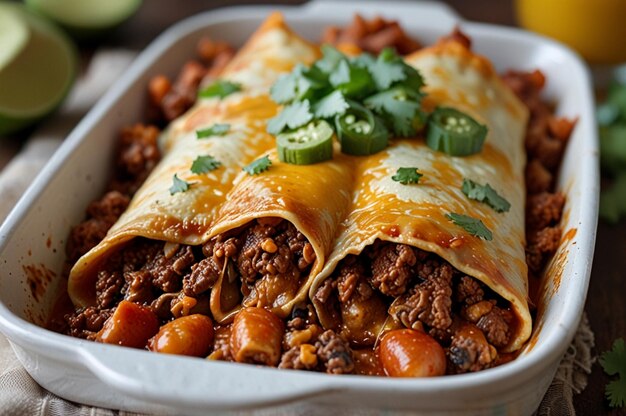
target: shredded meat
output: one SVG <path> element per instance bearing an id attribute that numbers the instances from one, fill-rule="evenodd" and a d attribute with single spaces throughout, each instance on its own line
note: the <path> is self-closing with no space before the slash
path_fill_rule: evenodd
<path id="1" fill-rule="evenodd" d="M 85 307 L 77 310 L 73 313 L 65 316 L 68 326 L 69 335 L 80 338 L 94 340 L 97 332 L 101 330 L 105 321 L 113 314 L 113 309 L 100 309 L 96 307 Z"/>
<path id="2" fill-rule="evenodd" d="M 553 174 L 548 169 L 543 166 L 540 161 L 533 159 L 528 164 L 526 168 L 526 174 L 525 172 L 527 190 L 529 194 L 535 194 L 548 191 L 552 188 L 553 180 Z"/>
<path id="3" fill-rule="evenodd" d="M 333 26 L 327 27 L 323 34 L 322 43 L 327 43 L 340 46 L 343 45 L 353 45 L 365 51 L 376 54 L 380 53 L 385 47 L 393 47 L 399 54 L 408 54 L 422 48 L 418 42 L 407 35 L 396 21 L 388 21 L 379 16 L 375 17 L 371 20 L 366 20 L 358 14 L 355 14 L 353 21 L 349 26 L 342 28 Z"/>
<path id="4" fill-rule="evenodd" d="M 346 341 L 338 335 L 333 330 L 326 330 L 319 338 L 315 344 L 318 359 L 325 372 L 333 374 L 349 374 L 353 372 L 354 368 L 354 363 L 351 349 Z"/>
<path id="5" fill-rule="evenodd" d="M 291 348 L 282 355 L 281 360 L 278 367 L 284 369 L 311 370 L 317 369 L 319 360 L 317 356 L 317 351 L 316 347 L 309 344 L 298 345 Z M 306 353 L 302 350 L 310 347 L 309 357 L 311 358 L 303 360 L 303 354 L 306 358 Z"/>
<path id="6" fill-rule="evenodd" d="M 372 272 L 371 283 L 375 287 L 382 293 L 386 295 L 395 297 L 403 294 L 406 290 L 408 283 L 415 273 L 413 269 L 418 260 L 416 253 L 418 251 L 407 245 L 401 244 L 382 244 L 379 249 L 371 251 L 372 259 Z M 424 251 L 419 251 L 421 261 L 425 256 Z"/>
<path id="7" fill-rule="evenodd" d="M 454 270 L 450 264 L 444 261 L 436 259 L 429 259 L 416 266 L 419 276 L 423 281 L 412 288 L 404 295 L 396 299 L 389 309 L 389 313 L 407 327 L 412 328 L 417 321 L 434 328 L 444 330 L 452 324 L 451 298 L 452 294 L 451 284 Z"/>

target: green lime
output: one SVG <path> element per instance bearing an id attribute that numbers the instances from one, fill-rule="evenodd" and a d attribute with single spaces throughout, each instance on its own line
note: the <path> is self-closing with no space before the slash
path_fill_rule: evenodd
<path id="1" fill-rule="evenodd" d="M 118 25 L 134 14 L 143 1 L 139 0 L 25 0 L 27 6 L 62 25 L 71 34 L 80 40 L 97 37 L 106 33 L 112 28 Z"/>
<path id="2" fill-rule="evenodd" d="M 49 113 L 59 105 L 67 93 L 74 80 L 77 64 L 76 52 L 70 40 L 57 28 L 40 17 L 33 15 L 20 5 L 0 2 L 0 135 L 4 135 L 31 124 Z"/>

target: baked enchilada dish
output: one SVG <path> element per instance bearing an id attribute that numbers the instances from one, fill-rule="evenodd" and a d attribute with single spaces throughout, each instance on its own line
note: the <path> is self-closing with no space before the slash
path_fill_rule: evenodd
<path id="1" fill-rule="evenodd" d="M 149 84 L 149 117 L 154 125 L 136 125 L 122 130 L 114 176 L 106 193 L 87 208 L 87 220 L 73 228 L 67 243 L 69 312 L 51 320 L 50 326 L 62 333 L 99 342 L 210 359 L 331 373 L 411 377 L 436 376 L 486 370 L 512 359 L 532 334 L 533 283 L 559 243 L 563 195 L 553 192 L 555 173 L 574 122 L 556 117 L 539 96 L 545 80 L 539 71 L 498 74 L 487 59 L 472 52 L 470 39 L 457 29 L 427 48 L 405 34 L 396 22 L 357 17 L 347 28 L 327 28 L 319 45 L 303 39 L 288 27 L 280 14 L 272 14 L 238 52 L 225 43 L 204 39 L 198 47 L 203 62 L 189 61 L 174 82 L 157 75 Z"/>

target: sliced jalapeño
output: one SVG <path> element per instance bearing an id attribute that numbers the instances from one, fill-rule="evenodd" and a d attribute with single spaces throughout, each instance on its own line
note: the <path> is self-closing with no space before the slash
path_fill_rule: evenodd
<path id="1" fill-rule="evenodd" d="M 368 109 L 361 105 L 354 102 L 350 102 L 350 108 L 343 114 L 335 117 L 335 126 L 340 143 L 342 152 L 351 155 L 370 155 L 378 152 L 386 148 L 388 144 L 389 132 L 382 121 L 377 117 Z"/>
<path id="2" fill-rule="evenodd" d="M 427 123 L 426 143 L 432 149 L 443 152 L 452 156 L 466 156 L 481 152 L 488 130 L 486 126 L 478 122 L 467 114 L 453 108 L 447 107 L 438 107 L 430 116 Z"/>
<path id="3" fill-rule="evenodd" d="M 333 147 L 332 143 L 333 131 L 332 127 L 324 120 L 317 120 L 311 122 L 304 126 L 292 131 L 282 133 L 277 136 L 277 147 L 279 160 L 286 163 L 300 165 L 305 165 L 312 164 L 332 159 Z"/>

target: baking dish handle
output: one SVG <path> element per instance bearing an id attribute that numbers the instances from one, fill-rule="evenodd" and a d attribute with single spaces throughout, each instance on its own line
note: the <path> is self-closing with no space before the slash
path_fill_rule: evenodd
<path id="1" fill-rule="evenodd" d="M 328 13 L 329 3 L 332 3 L 333 13 L 344 13 L 379 14 L 384 12 L 385 16 L 398 19 L 401 18 L 407 18 L 407 14 L 413 14 L 421 20 L 432 22 L 441 22 L 442 25 L 452 25 L 463 20 L 456 11 L 446 4 L 434 1 L 386 1 L 382 2 L 378 0 L 346 0 L 339 2 L 336 0 L 313 0 L 305 5 L 308 12 Z"/>
<path id="2" fill-rule="evenodd" d="M 341 384 L 322 374 L 317 375 L 299 371 L 288 371 L 250 365 L 214 361 L 208 362 L 195 358 L 155 353 L 95 343 L 88 343 L 80 351 L 84 363 L 95 376 L 105 384 L 122 395 L 168 407 L 182 405 L 186 408 L 192 407 L 200 409 L 236 409 L 284 404 L 307 398 L 311 398 L 342 390 Z"/>

